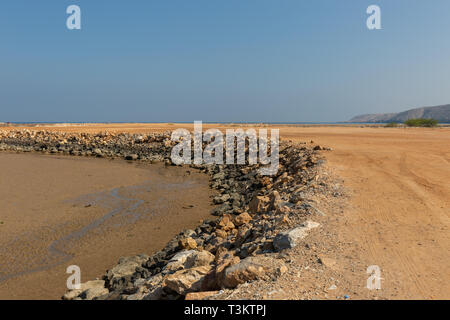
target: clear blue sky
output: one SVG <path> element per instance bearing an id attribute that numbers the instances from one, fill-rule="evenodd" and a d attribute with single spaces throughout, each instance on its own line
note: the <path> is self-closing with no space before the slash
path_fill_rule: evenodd
<path id="1" fill-rule="evenodd" d="M 57 0 L 1 0 L 0 5 L 0 121 L 126 121 L 141 122 L 164 121 L 341 121 L 362 113 L 401 111 L 413 107 L 450 103 L 450 1 L 446 0 L 313 0 Z M 69 31 L 66 27 L 66 7 L 72 4 L 80 5 L 82 12 L 82 31 Z M 370 31 L 366 28 L 366 8 L 372 3 L 382 8 L 382 30 Z"/>

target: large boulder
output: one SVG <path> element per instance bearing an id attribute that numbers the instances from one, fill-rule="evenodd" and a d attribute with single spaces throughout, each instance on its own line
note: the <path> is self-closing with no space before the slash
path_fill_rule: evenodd
<path id="1" fill-rule="evenodd" d="M 95 280 L 93 281 L 89 281 L 80 285 L 80 289 L 76 289 L 68 291 L 62 298 L 64 300 L 72 300 L 76 298 L 87 291 L 91 291 L 87 293 L 84 295 L 87 296 L 92 299 L 96 294 L 97 293 L 102 293 L 99 295 L 103 295 L 108 293 L 108 289 L 105 288 L 105 281 L 103 280 Z"/>
<path id="2" fill-rule="evenodd" d="M 149 257 L 146 255 L 137 255 L 139 256 L 126 257 L 120 258 L 118 264 L 113 268 L 107 271 L 106 277 L 107 285 L 114 290 L 121 289 L 127 286 L 132 279 L 133 276 L 136 271 L 136 268 L 141 267 L 142 264 L 147 261 Z"/>
<path id="3" fill-rule="evenodd" d="M 214 260 L 214 255 L 207 251 L 186 250 L 178 253 L 170 260 L 163 270 L 163 273 L 167 274 L 176 272 L 180 270 L 187 269 L 194 267 L 202 266 L 211 264 Z"/>
<path id="4" fill-rule="evenodd" d="M 283 263 L 279 260 L 262 256 L 257 256 L 255 257 L 249 257 L 225 269 L 223 277 L 221 277 L 219 285 L 226 288 L 234 288 L 243 283 L 275 275 L 281 268 L 285 267 Z"/>
<path id="5" fill-rule="evenodd" d="M 79 296 L 81 298 L 85 300 L 93 300 L 93 299 L 101 297 L 108 294 L 109 292 L 110 291 L 106 288 L 102 287 L 93 287 L 82 292 Z"/>
<path id="6" fill-rule="evenodd" d="M 164 285 L 181 295 L 185 295 L 190 292 L 200 291 L 207 274 L 211 271 L 212 267 L 208 265 L 202 265 L 204 266 L 195 267 L 190 269 L 182 270 L 178 271 L 173 274 L 169 275 L 164 281 Z"/>
<path id="7" fill-rule="evenodd" d="M 282 232 L 276 235 L 273 241 L 273 245 L 277 251 L 279 251 L 295 247 L 299 242 L 299 241 L 303 239 L 308 235 L 308 231 L 312 229 L 320 226 L 320 224 L 312 221 L 307 221 L 298 227 L 284 232 Z"/>
<path id="8" fill-rule="evenodd" d="M 186 250 L 196 249 L 197 247 L 197 242 L 191 237 L 186 237 L 188 238 L 184 238 L 180 240 L 179 241 L 179 247 Z"/>

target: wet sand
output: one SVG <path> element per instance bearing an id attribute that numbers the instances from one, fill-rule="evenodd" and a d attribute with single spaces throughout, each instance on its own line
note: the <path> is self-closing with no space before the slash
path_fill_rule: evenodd
<path id="1" fill-rule="evenodd" d="M 195 227 L 201 219 L 210 217 L 210 196 L 212 192 L 208 186 L 208 177 L 187 168 L 173 167 L 168 168 L 158 164 L 151 165 L 119 160 L 98 159 L 30 154 L 0 153 L 0 167 L 2 172 L 0 182 L 0 299 L 59 299 L 66 290 L 66 268 L 70 265 L 78 265 L 81 269 L 82 282 L 99 277 L 109 268 L 115 265 L 119 257 L 144 253 L 149 254 L 160 249 L 174 236 L 182 230 Z"/>

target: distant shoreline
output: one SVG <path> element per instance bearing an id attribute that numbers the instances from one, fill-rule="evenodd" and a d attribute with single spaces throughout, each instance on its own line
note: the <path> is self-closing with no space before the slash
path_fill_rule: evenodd
<path id="1" fill-rule="evenodd" d="M 339 127 L 357 127 L 361 126 L 370 127 L 383 127 L 389 123 L 357 122 L 209 122 L 205 121 L 204 124 L 234 125 L 249 126 L 271 126 L 275 125 L 282 126 L 316 127 L 320 126 Z M 5 127 L 73 127 L 113 125 L 123 125 L 127 124 L 138 125 L 161 124 L 165 124 L 169 125 L 174 124 L 191 124 L 194 122 L 187 121 L 185 122 L 8 122 L 10 123 L 0 122 L 0 128 Z M 439 123 L 437 127 L 449 127 L 450 123 Z"/>

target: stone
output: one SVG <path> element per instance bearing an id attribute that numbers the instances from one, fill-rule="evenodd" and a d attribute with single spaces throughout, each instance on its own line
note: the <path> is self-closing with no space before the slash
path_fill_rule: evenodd
<path id="1" fill-rule="evenodd" d="M 235 225 L 237 226 L 241 226 L 249 223 L 252 219 L 252 217 L 246 212 L 243 213 L 235 217 L 234 222 Z"/>
<path id="2" fill-rule="evenodd" d="M 280 233 L 276 235 L 273 241 L 274 248 L 278 251 L 286 249 L 295 247 L 299 241 L 303 239 L 308 235 L 308 231 L 314 228 L 317 228 L 320 224 L 312 221 L 308 221 L 300 226 L 290 230 Z"/>
<path id="3" fill-rule="evenodd" d="M 262 213 L 266 211 L 268 205 L 270 200 L 268 197 L 264 196 L 257 196 L 253 198 L 249 204 L 249 213 L 253 214 Z"/>
<path id="4" fill-rule="evenodd" d="M 213 175 L 212 179 L 215 180 L 224 180 L 225 178 L 225 172 L 221 171 L 223 172 L 216 173 L 218 174 Z"/>
<path id="5" fill-rule="evenodd" d="M 184 238 L 179 241 L 179 245 L 182 249 L 189 250 L 196 249 L 197 247 L 197 243 L 193 238 L 189 237 L 190 238 Z"/>
<path id="6" fill-rule="evenodd" d="M 80 295 L 79 294 L 80 298 L 87 300 L 92 300 L 99 297 L 106 295 L 110 292 L 109 291 L 107 288 L 101 287 L 94 287 L 83 291 Z"/>
<path id="7" fill-rule="evenodd" d="M 275 210 L 279 208 L 283 203 L 283 202 L 280 195 L 278 191 L 274 190 L 270 196 L 270 208 Z"/>
<path id="8" fill-rule="evenodd" d="M 136 154 L 130 154 L 132 155 L 127 155 L 125 158 L 125 160 L 136 160 L 140 157 Z"/>
<path id="9" fill-rule="evenodd" d="M 204 266 L 197 267 L 184 270 L 177 271 L 176 273 L 172 274 L 165 279 L 164 285 L 181 295 L 185 295 L 190 292 L 194 291 L 198 291 L 202 288 L 202 284 L 206 276 L 212 267 L 204 265 Z"/>
<path id="10" fill-rule="evenodd" d="M 248 257 L 238 263 L 227 268 L 225 270 L 222 278 L 220 284 L 223 287 L 232 289 L 243 283 L 263 278 L 263 277 L 276 274 L 277 270 L 283 266 L 283 263 L 276 259 L 265 257 Z"/>
<path id="11" fill-rule="evenodd" d="M 176 254 L 168 263 L 163 270 L 164 273 L 173 273 L 180 270 L 194 267 L 207 265 L 211 264 L 214 260 L 215 256 L 207 251 L 201 251 L 189 250 L 187 251 L 182 251 Z"/>
<path id="12" fill-rule="evenodd" d="M 179 252 L 169 260 L 168 264 L 163 268 L 163 272 L 168 273 L 177 271 L 183 269 L 188 256 L 189 256 L 195 253 L 195 250 L 185 250 L 180 252 Z"/>
<path id="13" fill-rule="evenodd" d="M 328 257 L 322 256 L 320 256 L 318 260 L 318 262 L 325 266 L 329 268 L 333 268 L 336 264 L 336 260 L 333 259 Z"/>
<path id="14" fill-rule="evenodd" d="M 80 289 L 76 289 L 68 291 L 62 298 L 64 300 L 72 300 L 77 297 L 84 291 L 94 288 L 105 288 L 105 281 L 103 280 L 92 280 L 94 281 L 89 281 L 80 285 Z"/>
<path id="15" fill-rule="evenodd" d="M 219 223 L 218 222 L 218 227 L 225 231 L 229 231 L 235 228 L 235 226 L 232 221 L 233 219 L 231 215 L 227 214 L 226 214 L 224 215 L 223 215 Z"/>
<path id="16" fill-rule="evenodd" d="M 284 265 L 283 265 L 278 268 L 277 269 L 276 274 L 279 276 L 286 273 L 288 270 L 288 268 Z"/>
<path id="17" fill-rule="evenodd" d="M 143 285 L 144 286 L 148 289 L 151 290 L 153 290 L 157 288 L 158 287 L 160 287 L 164 279 L 164 275 L 161 273 L 159 273 L 153 276 L 148 279 L 144 280 L 145 281 Z"/>
<path id="18" fill-rule="evenodd" d="M 225 203 L 218 207 L 213 209 L 211 212 L 212 215 L 217 216 L 221 216 L 225 214 L 227 212 L 232 209 L 232 208 L 228 202 Z"/>
<path id="19" fill-rule="evenodd" d="M 93 153 L 98 157 L 102 157 L 103 155 L 103 151 L 102 153 L 101 149 L 97 148 L 93 150 Z"/>
<path id="20" fill-rule="evenodd" d="M 194 267 L 209 265 L 214 261 L 215 257 L 213 254 L 207 251 L 194 251 L 196 252 L 187 257 L 185 264 L 185 268 L 189 268 Z"/>
<path id="21" fill-rule="evenodd" d="M 62 298 L 64 300 L 72 300 L 79 296 L 82 292 L 93 288 L 105 288 L 105 281 L 103 280 L 92 280 L 94 281 L 90 281 L 80 284 L 80 289 L 76 289 L 68 291 Z"/>
<path id="22" fill-rule="evenodd" d="M 148 294 L 143 297 L 143 300 L 160 300 L 163 296 L 165 293 L 163 288 L 161 287 L 157 287 L 149 292 Z"/>
<path id="23" fill-rule="evenodd" d="M 236 246 L 234 247 L 240 247 L 250 236 L 252 232 L 252 230 L 247 226 L 241 226 L 238 231 L 234 245 Z"/>
<path id="24" fill-rule="evenodd" d="M 222 196 L 218 196 L 213 199 L 213 203 L 216 204 L 221 204 L 229 200 L 230 199 L 230 195 L 228 194 L 223 194 Z"/>
<path id="25" fill-rule="evenodd" d="M 131 280 L 133 275 L 135 272 L 137 267 L 140 267 L 143 263 L 147 261 L 149 257 L 145 255 L 136 256 L 121 258 L 116 266 L 111 269 L 107 271 L 106 277 L 107 283 L 114 291 L 120 288 L 126 287 L 127 283 Z"/>
<path id="26" fill-rule="evenodd" d="M 217 236 L 218 237 L 224 239 L 226 239 L 228 237 L 228 233 L 226 231 L 219 229 L 218 228 L 215 232 L 215 233 Z"/>

